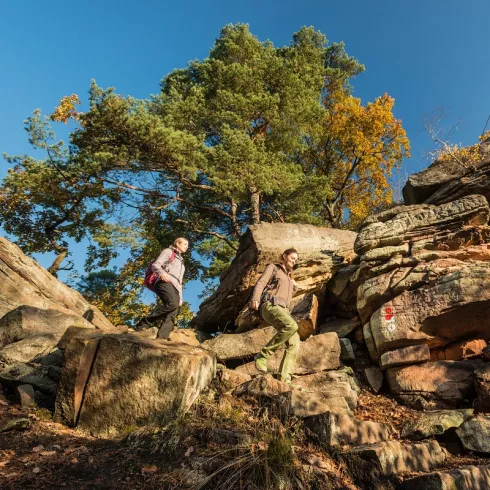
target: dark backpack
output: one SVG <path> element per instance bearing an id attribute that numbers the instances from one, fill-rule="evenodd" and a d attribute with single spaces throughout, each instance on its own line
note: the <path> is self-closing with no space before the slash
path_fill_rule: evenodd
<path id="1" fill-rule="evenodd" d="M 156 260 L 151 261 L 145 273 L 144 282 L 144 286 L 153 292 L 156 292 L 155 286 L 158 279 L 158 274 L 152 271 L 152 266 Z M 172 250 L 171 256 L 164 265 L 163 268 L 165 268 L 169 263 L 173 261 L 176 256 L 176 251 Z"/>

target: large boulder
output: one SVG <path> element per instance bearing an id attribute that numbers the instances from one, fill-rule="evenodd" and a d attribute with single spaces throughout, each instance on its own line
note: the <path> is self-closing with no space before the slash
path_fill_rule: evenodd
<path id="1" fill-rule="evenodd" d="M 26 256 L 19 248 L 4 238 L 0 238 L 0 272 L 2 279 L 0 283 L 0 318 L 20 306 L 25 305 L 47 310 L 52 309 L 68 314 L 77 315 L 85 318 L 98 328 L 103 329 L 114 328 L 110 322 L 105 318 L 98 308 L 88 303 L 81 294 L 75 291 L 58 280 L 31 258 Z"/>
<path id="2" fill-rule="evenodd" d="M 158 340 L 143 339 L 132 335 L 107 335 L 101 337 L 96 348 L 87 340 L 73 339 L 66 349 L 69 353 L 72 343 L 78 343 L 73 349 L 62 373 L 58 396 L 66 405 L 56 413 L 63 420 L 72 424 L 78 418 L 77 428 L 102 437 L 114 437 L 129 427 L 152 424 L 164 424 L 175 419 L 187 411 L 202 389 L 210 383 L 216 372 L 216 360 L 213 354 L 199 347 Z M 86 378 L 83 395 L 79 396 L 83 383 L 77 383 L 79 378 Z M 56 406 L 62 405 L 61 400 Z"/>
<path id="3" fill-rule="evenodd" d="M 22 340 L 31 335 L 38 335 L 53 334 L 60 339 L 61 337 L 70 326 L 89 329 L 95 328 L 91 323 L 79 315 L 62 312 L 56 309 L 41 309 L 36 307 L 26 306 L 20 306 L 9 312 L 0 319 L 0 348 L 18 341 Z"/>
<path id="4" fill-rule="evenodd" d="M 19 362 L 27 363 L 32 361 L 40 363 L 57 349 L 57 345 L 67 330 L 76 329 L 88 332 L 94 331 L 95 327 L 81 316 L 52 309 L 45 310 L 29 306 L 21 306 L 9 312 L 0 319 L 0 361 L 7 365 Z"/>
<path id="5" fill-rule="evenodd" d="M 308 293 L 322 292 L 325 284 L 347 261 L 354 257 L 353 246 L 356 236 L 355 232 L 305 225 L 278 223 L 274 224 L 262 223 L 250 227 L 241 240 L 238 252 L 230 267 L 221 277 L 218 289 L 211 297 L 201 304 L 199 312 L 192 322 L 192 326 L 199 330 L 210 332 L 234 328 L 236 319 L 246 303 L 257 280 L 269 262 L 279 262 L 281 252 L 293 246 L 299 253 L 299 259 L 295 273 L 295 279 L 299 287 L 296 293 L 296 302 Z"/>

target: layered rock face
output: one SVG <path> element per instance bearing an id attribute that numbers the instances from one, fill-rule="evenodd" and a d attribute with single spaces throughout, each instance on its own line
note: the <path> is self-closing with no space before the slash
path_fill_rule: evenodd
<path id="1" fill-rule="evenodd" d="M 363 326 L 364 338 L 373 360 L 386 370 L 390 389 L 407 403 L 415 406 L 438 407 L 455 406 L 474 391 L 474 365 L 450 362 L 480 355 L 490 337 L 490 229 L 487 224 L 490 216 L 488 203 L 483 195 L 470 195 L 454 201 L 436 206 L 426 204 L 398 207 L 368 218 L 359 232 L 355 247 L 361 261 L 358 269 L 351 279 L 351 283 L 357 285 L 357 307 Z M 428 366 L 427 361 L 439 361 Z"/>
<path id="2" fill-rule="evenodd" d="M 34 260 L 28 257 L 15 245 L 0 236 L 0 272 L 2 276 L 0 283 L 0 318 L 17 307 L 25 305 L 42 309 L 53 309 L 68 314 L 82 316 L 96 327 L 102 329 L 110 329 L 115 327 L 102 315 L 99 309 L 87 302 L 80 293 L 70 288 L 54 277 Z"/>
<path id="3" fill-rule="evenodd" d="M 434 204 L 441 204 L 456 200 L 468 195 L 481 194 L 490 200 L 490 138 L 478 145 L 478 161 L 463 163 L 454 158 L 445 158 L 436 160 L 426 169 L 410 176 L 403 190 L 404 203 L 408 205 L 425 203 Z"/>
<path id="4" fill-rule="evenodd" d="M 299 260 L 293 276 L 299 287 L 295 297 L 296 302 L 309 293 L 317 293 L 322 297 L 325 284 L 346 262 L 354 256 L 353 246 L 356 236 L 355 232 L 316 227 L 309 225 L 287 224 L 280 223 L 274 224 L 262 223 L 262 224 L 250 226 L 241 241 L 238 252 L 229 269 L 221 276 L 218 290 L 207 300 L 201 304 L 199 312 L 192 322 L 192 326 L 199 330 L 213 332 L 234 329 L 236 320 L 240 312 L 245 305 L 257 280 L 269 263 L 277 263 L 283 251 L 292 247 L 298 250 Z M 258 320 L 250 319 L 252 324 Z"/>

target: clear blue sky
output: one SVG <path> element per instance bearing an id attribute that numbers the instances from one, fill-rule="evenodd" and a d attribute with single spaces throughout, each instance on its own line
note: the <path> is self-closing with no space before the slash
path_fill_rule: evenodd
<path id="1" fill-rule="evenodd" d="M 14 154 L 31 153 L 23 127 L 23 120 L 36 108 L 49 115 L 62 96 L 77 92 L 86 103 L 90 81 L 93 77 L 100 86 L 115 86 L 117 92 L 143 99 L 158 91 L 161 78 L 175 68 L 184 67 L 189 60 L 206 57 L 221 27 L 228 23 L 248 23 L 252 32 L 262 40 L 270 39 L 276 46 L 289 44 L 292 34 L 304 25 L 312 25 L 325 34 L 330 41 L 345 41 L 347 52 L 366 66 L 366 71 L 354 81 L 354 94 L 366 102 L 386 92 L 396 99 L 395 114 L 402 119 L 412 145 L 412 158 L 403 163 L 408 174 L 418 171 L 428 165 L 424 154 L 434 146 L 422 127 L 421 119 L 437 107 L 444 107 L 449 116 L 448 125 L 461 120 L 455 142 L 473 144 L 482 130 L 490 113 L 490 44 L 488 39 L 490 12 L 490 0 L 374 0 L 319 1 L 263 0 L 257 3 L 210 0 L 206 1 L 106 0 L 75 2 L 64 1 L 2 0 L 0 7 L 0 151 Z M 186 287 L 186 297 L 197 311 L 200 284 L 191 284 Z M 76 266 L 82 268 L 84 246 L 76 246 L 75 251 Z M 7 163 L 0 161 L 0 178 L 6 174 Z M 49 265 L 52 257 L 37 257 L 43 266 Z"/>

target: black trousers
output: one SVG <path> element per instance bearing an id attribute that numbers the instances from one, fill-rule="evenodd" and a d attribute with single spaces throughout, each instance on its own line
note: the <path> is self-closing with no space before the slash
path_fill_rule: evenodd
<path id="1" fill-rule="evenodd" d="M 180 298 L 177 290 L 171 283 L 160 281 L 158 281 L 155 287 L 157 295 L 160 300 L 155 308 L 148 316 L 141 319 L 136 325 L 137 329 L 143 329 L 155 326 L 159 327 L 158 338 L 168 339 L 173 328 L 178 311 Z"/>

